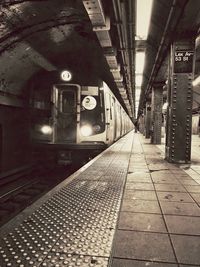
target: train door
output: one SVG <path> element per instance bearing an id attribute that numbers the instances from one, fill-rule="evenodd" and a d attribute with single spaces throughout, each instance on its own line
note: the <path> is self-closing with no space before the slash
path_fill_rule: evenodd
<path id="1" fill-rule="evenodd" d="M 68 84 L 64 85 L 55 85 L 53 89 L 53 93 L 54 99 L 53 101 L 54 105 L 53 109 L 54 109 L 53 113 L 54 137 L 54 142 L 61 143 L 75 143 L 76 141 L 77 123 L 77 117 L 78 113 L 77 111 L 78 105 L 77 101 L 79 97 L 80 91 L 79 87 L 75 85 L 71 85 Z"/>

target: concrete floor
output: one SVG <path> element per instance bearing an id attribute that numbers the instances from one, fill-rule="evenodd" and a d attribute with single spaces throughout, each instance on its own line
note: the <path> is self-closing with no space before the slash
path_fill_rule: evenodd
<path id="1" fill-rule="evenodd" d="M 163 160 L 164 144 L 158 146 L 149 144 L 149 140 L 145 139 L 141 134 L 134 134 L 134 141 L 125 188 L 113 249 L 114 249 L 112 267 L 130 267 L 134 266 L 138 267 L 147 266 L 160 267 L 181 266 L 200 266 L 200 151 L 199 147 L 200 143 L 200 139 L 197 135 L 193 137 L 192 156 L 192 161 L 191 165 L 178 167 Z"/>
<path id="2" fill-rule="evenodd" d="M 68 178 L 55 188 L 12 220 L 0 230 L 0 266 L 37 266 L 60 267 L 64 266 L 73 267 L 77 266 L 86 267 L 143 267 L 147 266 L 156 267 L 167 267 L 200 266 L 200 155 L 199 150 L 200 140 L 198 136 L 193 136 L 192 159 L 191 165 L 178 165 L 171 164 L 164 160 L 164 145 L 157 146 L 152 144 L 140 134 L 131 132 Z"/>

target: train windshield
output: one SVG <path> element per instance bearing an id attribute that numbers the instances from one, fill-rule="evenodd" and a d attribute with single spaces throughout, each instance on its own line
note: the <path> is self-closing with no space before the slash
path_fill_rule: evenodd
<path id="1" fill-rule="evenodd" d="M 86 87 L 85 90 L 82 90 L 81 99 L 81 127 L 88 126 L 92 127 L 92 135 L 99 134 L 105 131 L 105 113 L 103 92 L 97 87 L 95 94 L 94 93 L 95 90 L 89 91 L 90 87 L 88 87 L 86 92 Z"/>
<path id="2" fill-rule="evenodd" d="M 75 92 L 71 90 L 64 90 L 66 91 L 62 91 L 62 97 L 61 108 L 61 112 L 65 113 L 69 113 L 73 112 L 74 107 L 75 109 L 76 99 L 76 92 Z"/>
<path id="3" fill-rule="evenodd" d="M 55 85 L 54 90 L 54 113 L 53 111 L 54 117 L 54 138 L 56 142 L 67 143 L 72 142 L 72 143 L 76 142 L 77 120 L 77 101 L 78 97 L 79 87 L 75 85 L 61 84 L 63 85 Z"/>

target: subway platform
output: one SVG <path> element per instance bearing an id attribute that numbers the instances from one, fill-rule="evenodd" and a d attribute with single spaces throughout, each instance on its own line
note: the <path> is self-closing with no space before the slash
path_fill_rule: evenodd
<path id="1" fill-rule="evenodd" d="M 198 138 L 194 139 L 194 159 L 191 165 L 176 165 L 168 163 L 163 159 L 163 145 L 158 146 L 149 144 L 149 140 L 145 140 L 142 135 L 131 132 L 71 176 L 0 229 L 1 238 L 0 243 L 0 266 L 42 266 L 53 267 L 65 266 L 72 267 L 77 266 L 86 267 L 131 267 L 154 266 L 152 267 L 200 266 L 200 153 L 198 154 L 200 142 Z"/>

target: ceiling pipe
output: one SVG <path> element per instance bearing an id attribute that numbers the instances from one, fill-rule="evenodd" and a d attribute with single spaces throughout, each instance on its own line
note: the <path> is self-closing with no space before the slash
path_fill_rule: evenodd
<path id="1" fill-rule="evenodd" d="M 121 26 L 120 27 L 121 21 L 121 16 L 119 10 L 119 2 L 118 0 L 116 4 L 116 0 L 112 0 L 114 12 L 115 21 L 116 25 L 119 38 L 120 47 L 120 51 L 122 56 L 123 63 L 125 66 L 125 60 L 123 52 L 124 48 L 124 44 L 122 39 Z"/>
<path id="2" fill-rule="evenodd" d="M 133 115 L 134 117 L 134 112 L 133 95 L 133 91 L 132 86 L 133 88 L 133 84 L 132 73 L 133 75 L 132 66 L 132 53 L 133 51 L 132 38 L 134 38 L 131 33 L 132 29 L 132 23 L 130 23 L 132 19 L 131 15 L 129 14 L 133 14 L 132 11 L 132 6 L 129 1 L 127 6 L 129 11 L 128 14 L 128 18 L 126 15 L 125 10 L 125 2 L 122 2 L 121 4 L 123 13 L 123 22 L 124 26 L 123 37 L 124 37 L 126 50 L 125 51 L 126 62 L 128 62 L 128 78 L 127 85 L 128 83 L 127 90 L 128 94 L 130 103 L 131 104 L 130 108 Z M 130 81 L 129 85 L 128 82 L 128 81 Z"/>
<path id="3" fill-rule="evenodd" d="M 128 43 L 127 24 L 127 22 L 124 28 L 125 32 L 126 31 L 123 35 L 122 15 L 124 14 L 121 13 L 120 2 L 119 0 L 112 0 L 114 12 L 115 19 L 118 33 L 120 46 L 120 50 L 122 58 L 122 62 L 124 67 L 127 66 L 127 62 L 126 53 L 127 52 L 129 56 L 129 64 L 128 64 L 130 69 L 129 70 L 130 74 L 131 86 L 132 87 L 133 82 L 132 77 L 133 75 L 131 71 L 132 62 L 134 62 L 131 49 L 133 49 L 133 46 L 130 47 L 129 51 L 127 51 L 129 47 Z M 133 93 L 130 91 L 128 86 L 127 86 L 129 94 L 129 99 L 131 106 L 131 111 L 133 115 L 135 115 L 134 114 Z M 132 1 L 133 0 L 129 0 L 129 7 L 133 5 L 131 3 Z M 126 9 L 125 8 L 124 4 L 122 4 L 122 10 Z M 132 10 L 131 9 L 130 14 L 132 14 Z"/>
<path id="4" fill-rule="evenodd" d="M 171 8 L 169 14 L 162 38 L 159 46 L 155 61 L 150 77 L 149 82 L 147 88 L 148 86 L 147 93 L 151 88 L 151 83 L 153 79 L 153 77 L 155 77 L 158 71 L 159 70 L 163 60 L 162 59 L 158 66 L 156 70 L 156 67 L 158 62 L 164 46 L 170 25 L 171 22 L 174 15 L 175 10 L 176 10 L 178 0 L 174 0 Z M 181 14 L 178 18 L 177 22 L 175 26 L 176 27 L 178 22 L 179 22 L 181 16 L 183 11 L 184 10 L 186 5 L 188 1 L 189 0 L 186 0 L 183 6 Z"/>
<path id="5" fill-rule="evenodd" d="M 125 48 L 124 54 L 126 59 L 127 65 L 129 68 L 127 68 L 126 72 L 125 77 L 127 84 L 127 90 L 129 97 L 130 102 L 133 102 L 131 101 L 132 97 L 132 94 L 128 85 L 128 81 L 129 81 L 131 77 L 130 78 L 130 66 L 131 62 L 130 61 L 130 57 L 129 52 L 130 52 L 129 48 L 128 37 L 128 28 L 127 24 L 126 11 L 124 2 L 121 3 L 122 15 L 122 25 L 124 25 L 122 33 L 123 33 L 123 36 Z"/>
<path id="6" fill-rule="evenodd" d="M 133 1 L 131 0 L 128 1 L 129 13 L 129 32 L 130 48 L 131 48 L 129 52 L 130 54 L 130 75 L 132 94 L 132 109 L 134 117 L 135 117 L 135 49 L 132 48 L 135 48 L 135 24 L 133 21 L 133 16 L 135 19 L 135 8 L 133 8 Z M 135 4 L 135 1 L 134 2 Z"/>
<path id="7" fill-rule="evenodd" d="M 165 26 L 164 32 L 162 36 L 161 40 L 156 57 L 150 77 L 149 81 L 147 85 L 147 89 L 145 93 L 145 97 L 147 97 L 148 94 L 151 89 L 151 85 L 153 81 L 154 76 L 155 77 L 159 70 L 163 61 L 163 57 L 159 64 L 158 63 L 160 57 L 165 43 L 169 28 L 173 17 L 177 6 L 178 6 L 178 0 L 173 0 L 172 6 L 171 6 L 167 21 L 166 25 Z M 174 27 L 173 31 L 175 30 L 181 18 L 183 12 L 188 2 L 188 0 L 186 0 L 183 5 L 180 14 Z M 138 115 L 139 117 L 140 109 L 143 107 L 140 107 L 144 104 L 140 103 L 140 106 L 138 110 Z M 168 49 L 169 44 L 168 44 L 166 49 Z"/>
<path id="8" fill-rule="evenodd" d="M 171 20 L 172 17 L 175 11 L 175 7 L 176 7 L 177 0 L 174 0 L 171 8 L 169 14 L 166 25 L 165 24 L 164 35 L 163 33 L 162 37 L 158 50 L 155 61 L 150 77 L 147 88 L 147 93 L 148 95 L 148 91 L 152 88 L 150 88 L 151 84 L 154 74 L 156 68 L 157 62 L 159 59 L 161 52 L 161 51 L 163 48 L 163 47 L 168 31 Z"/>
<path id="9" fill-rule="evenodd" d="M 120 48 L 119 46 L 121 54 L 123 63 L 124 66 L 128 65 L 126 63 L 126 59 L 124 53 L 125 47 L 125 43 L 123 39 L 122 30 L 122 21 L 121 19 L 122 15 L 121 13 L 119 0 L 115 1 L 117 0 L 112 0 L 113 4 L 114 14 L 117 30 L 119 38 Z"/>

